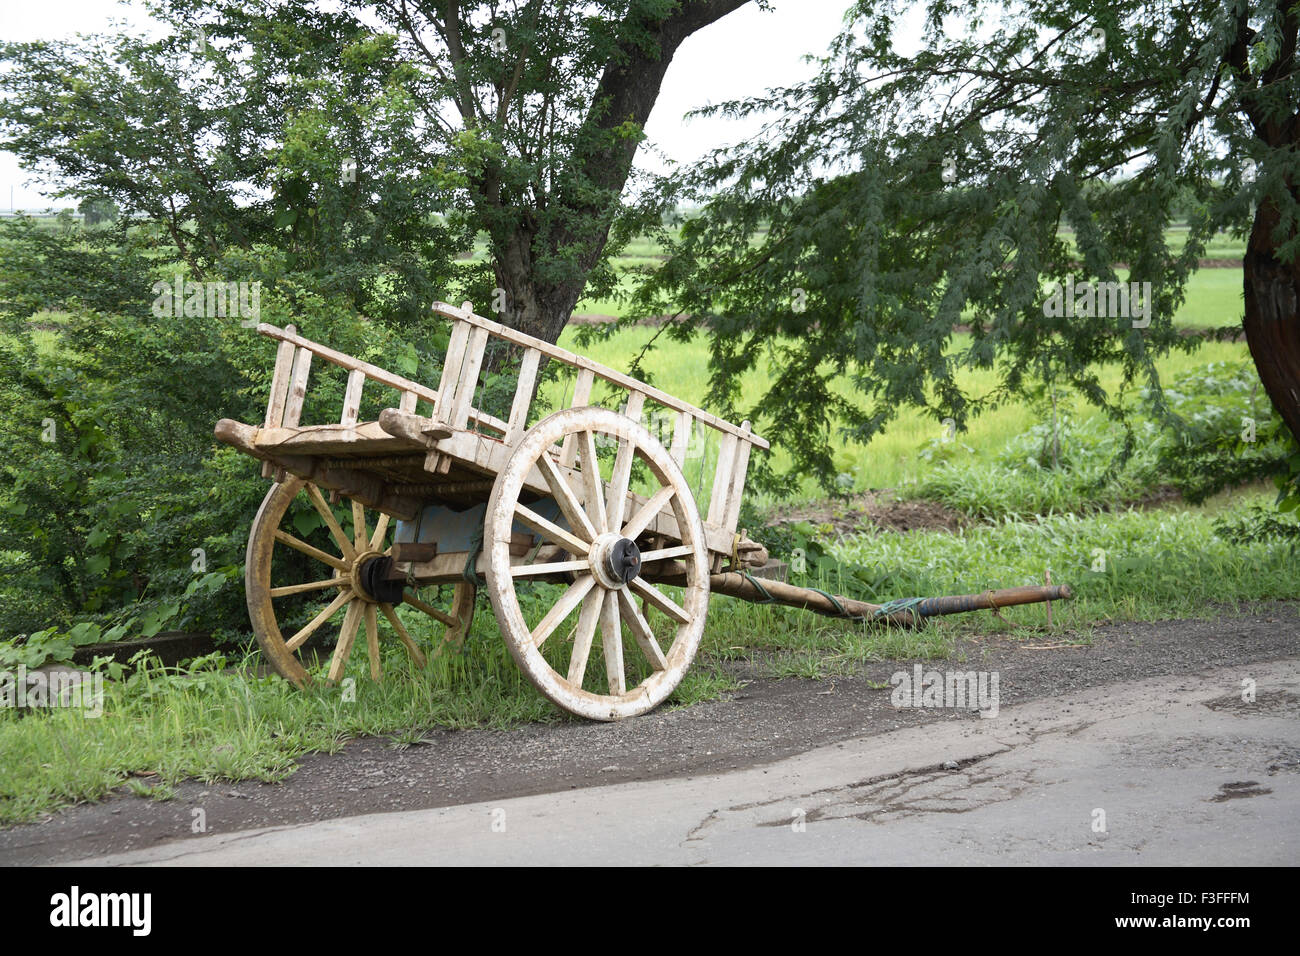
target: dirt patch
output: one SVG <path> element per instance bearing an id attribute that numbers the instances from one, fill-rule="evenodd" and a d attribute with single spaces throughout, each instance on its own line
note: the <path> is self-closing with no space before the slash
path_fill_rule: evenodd
<path id="1" fill-rule="evenodd" d="M 877 530 L 900 532 L 931 530 L 958 532 L 972 523 L 965 515 L 940 503 L 928 500 L 899 500 L 891 489 L 861 493 L 841 499 L 825 499 L 794 505 L 780 507 L 773 512 L 770 521 L 774 526 L 805 522 L 818 526 L 830 526 L 838 536 Z"/>
<path id="2" fill-rule="evenodd" d="M 769 525 L 779 526 L 805 522 L 839 536 L 883 531 L 901 533 L 917 531 L 937 531 L 957 533 L 980 521 L 939 502 L 926 499 L 899 499 L 891 489 L 862 493 L 839 499 L 823 499 L 792 505 L 780 506 L 770 514 Z M 1105 506 L 1100 510 L 1111 511 L 1157 509 L 1183 500 L 1181 493 L 1172 486 L 1160 485 L 1137 499 L 1116 501 Z"/>
<path id="3" fill-rule="evenodd" d="M 1210 802 L 1225 802 L 1229 800 L 1246 798 L 1269 794 L 1273 792 L 1271 788 L 1262 788 L 1257 781 L 1238 781 L 1223 784 L 1218 794 L 1210 798 Z"/>
<path id="4" fill-rule="evenodd" d="M 1287 691 L 1262 692 L 1256 696 L 1253 692 L 1249 693 L 1243 692 L 1205 703 L 1209 709 L 1242 716 L 1259 716 L 1282 717 L 1291 719 L 1300 718 L 1300 697 Z"/>
<path id="5" fill-rule="evenodd" d="M 1105 511 L 1123 511 L 1132 508 L 1142 510 L 1155 509 L 1171 504 L 1176 504 L 1184 501 L 1182 493 L 1176 488 L 1170 485 L 1158 485 L 1137 499 L 1118 501 L 1105 507 Z"/>
<path id="6" fill-rule="evenodd" d="M 619 317 L 613 315 L 594 313 L 575 314 L 570 317 L 569 324 L 580 325 L 599 325 L 610 324 L 619 321 Z M 661 326 L 673 318 L 667 315 L 646 317 L 634 323 L 639 326 Z"/>

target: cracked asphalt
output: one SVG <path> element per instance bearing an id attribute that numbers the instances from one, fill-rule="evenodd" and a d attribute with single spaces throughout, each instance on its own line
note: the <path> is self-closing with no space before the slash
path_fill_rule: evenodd
<path id="1" fill-rule="evenodd" d="M 535 863 L 1181 863 L 1296 864 L 1300 730 L 1300 604 L 1274 601 L 1215 619 L 1120 624 L 1098 628 L 1089 646 L 1025 642 L 979 633 L 959 642 L 950 660 L 924 662 L 925 669 L 998 671 L 1001 708 L 993 719 L 964 708 L 894 708 L 887 681 L 916 662 L 877 661 L 855 677 L 820 681 L 755 679 L 727 698 L 612 725 L 563 720 L 505 731 L 430 731 L 424 745 L 400 749 L 373 737 L 352 742 L 339 754 L 305 756 L 298 771 L 280 784 L 187 781 L 167 803 L 122 794 L 54 814 L 44 822 L 0 830 L 0 863 L 206 864 Z M 202 810 L 207 832 L 194 833 L 196 812 Z M 1242 700 L 1243 681 L 1253 682 L 1254 700 Z"/>
<path id="2" fill-rule="evenodd" d="M 586 865 L 817 864 L 1032 864 L 1295 865 L 1300 855 L 1300 660 L 1254 666 L 1255 700 L 1242 700 L 1240 668 L 1219 668 L 1201 674 L 1121 682 L 1001 709 L 998 718 L 937 722 L 830 744 L 762 766 L 724 773 L 612 785 L 423 810 L 365 815 L 203 837 L 86 861 L 99 864 L 266 865 L 582 864 Z"/>

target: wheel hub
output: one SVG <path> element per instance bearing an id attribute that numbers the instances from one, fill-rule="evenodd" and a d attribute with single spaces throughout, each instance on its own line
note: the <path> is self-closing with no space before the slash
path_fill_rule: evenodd
<path id="1" fill-rule="evenodd" d="M 623 587 L 639 574 L 641 566 L 641 552 L 633 540 L 611 533 L 598 536 L 590 551 L 589 560 L 593 574 L 598 582 L 607 589 L 615 589 Z"/>
<path id="2" fill-rule="evenodd" d="M 353 566 L 351 573 L 353 591 L 364 600 L 373 603 L 395 604 L 401 602 L 403 591 L 403 580 L 389 577 L 393 564 L 392 557 L 376 552 L 370 552 L 359 556 Z"/>

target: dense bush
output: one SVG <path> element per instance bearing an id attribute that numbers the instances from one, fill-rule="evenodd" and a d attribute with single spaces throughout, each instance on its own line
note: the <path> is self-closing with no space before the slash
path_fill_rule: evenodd
<path id="1" fill-rule="evenodd" d="M 1248 363 L 1216 363 L 1178 377 L 1164 390 L 1167 403 L 1182 426 L 1165 428 L 1134 410 L 1129 432 L 1100 416 L 1040 423 L 1009 439 L 992 462 L 972 462 L 957 454 L 939 460 L 931 473 L 911 491 L 912 495 L 938 500 L 971 514 L 985 517 L 1095 511 L 1140 502 L 1162 486 L 1176 490 L 1189 501 L 1197 504 L 1217 492 L 1285 473 L 1294 450 L 1285 429 L 1258 388 L 1258 377 Z"/>
<path id="2" fill-rule="evenodd" d="M 1165 390 L 1165 400 L 1186 425 L 1182 433 L 1165 436 L 1157 447 L 1156 469 L 1192 503 L 1199 503 L 1221 490 L 1285 474 L 1294 449 L 1292 438 L 1262 391 L 1258 374 L 1250 362 L 1233 363 L 1210 363 L 1203 371 L 1182 376 Z"/>
<path id="3" fill-rule="evenodd" d="M 0 228 L 4 267 L 0 272 L 0 398 L 5 410 L 0 436 L 0 635 L 39 634 L 60 657 L 67 645 L 107 637 L 139 637 L 167 627 L 231 631 L 245 620 L 239 576 L 249 523 L 267 487 L 256 462 L 214 441 L 212 428 L 220 417 L 261 421 L 276 344 L 243 325 L 241 318 L 154 317 L 154 280 L 171 279 L 176 267 L 163 250 L 150 247 L 146 232 L 97 234 L 43 230 L 23 221 Z M 296 323 L 301 333 L 405 373 L 435 378 L 447 332 L 440 322 L 398 336 L 390 327 L 361 318 L 343 296 L 321 294 L 313 275 L 288 273 L 274 255 L 241 251 L 215 271 L 221 277 L 266 276 L 260 299 L 260 320 L 281 325 Z M 303 422 L 337 421 L 345 382 L 341 370 L 314 367 Z M 370 394 L 363 414 L 376 414 L 384 396 Z"/>

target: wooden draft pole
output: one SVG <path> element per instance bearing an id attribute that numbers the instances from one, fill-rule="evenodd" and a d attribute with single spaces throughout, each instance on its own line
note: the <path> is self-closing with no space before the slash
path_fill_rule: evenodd
<path id="1" fill-rule="evenodd" d="M 774 580 L 758 579 L 736 571 L 710 575 L 710 591 L 756 603 L 776 603 L 829 616 L 890 623 L 905 626 L 918 624 L 924 618 L 1050 601 L 1070 599 L 1073 595 L 1068 585 L 1030 586 L 987 591 L 975 594 L 929 598 L 915 598 L 878 605 Z"/>

